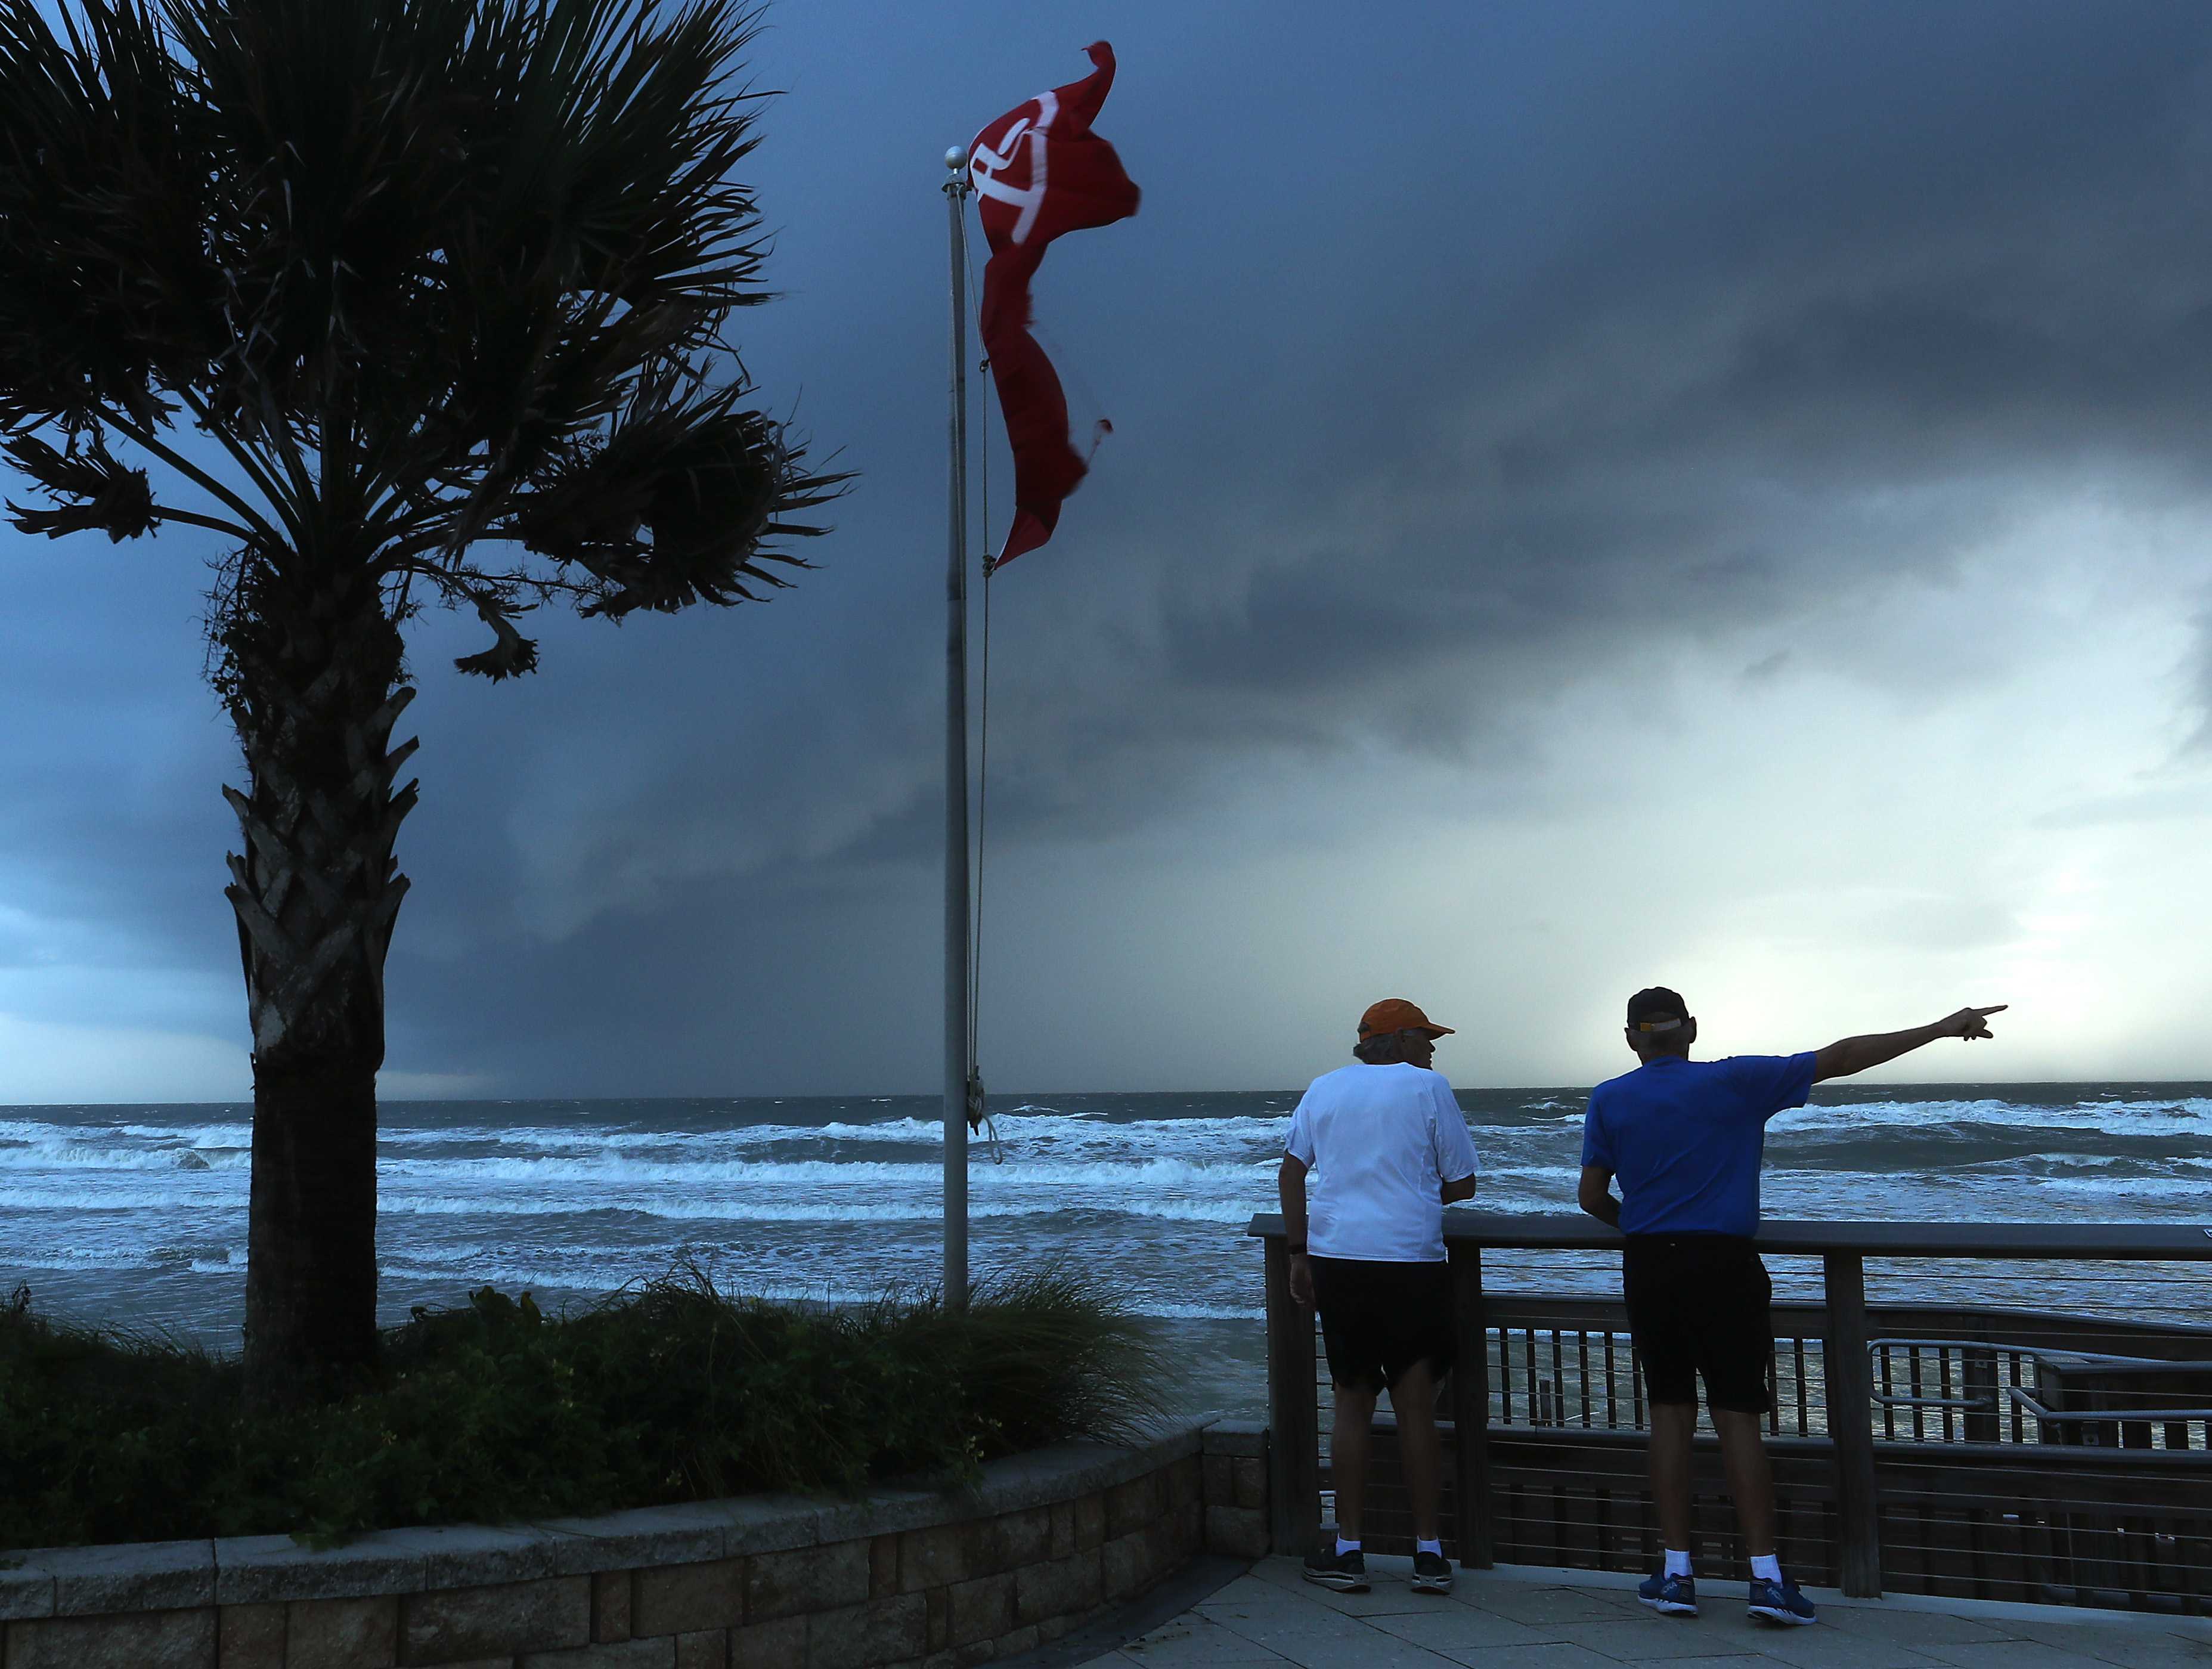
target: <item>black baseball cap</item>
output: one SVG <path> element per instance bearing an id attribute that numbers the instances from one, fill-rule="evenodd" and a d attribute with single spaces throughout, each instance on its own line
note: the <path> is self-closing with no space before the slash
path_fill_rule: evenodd
<path id="1" fill-rule="evenodd" d="M 1629 999 L 1626 1009 L 1626 1025 L 1632 1029 L 1648 1032 L 1668 1031 L 1689 1018 L 1686 1005 L 1680 995 L 1668 988 L 1656 987 L 1641 990 Z"/>

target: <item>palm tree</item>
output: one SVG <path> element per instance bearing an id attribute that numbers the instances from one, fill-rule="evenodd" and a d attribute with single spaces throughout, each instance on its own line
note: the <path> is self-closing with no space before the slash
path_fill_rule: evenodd
<path id="1" fill-rule="evenodd" d="M 410 697 L 402 628 L 428 603 L 474 610 L 493 640 L 459 668 L 495 680 L 534 669 L 538 651 L 516 619 L 547 603 L 603 618 L 757 599 L 800 562 L 769 543 L 820 529 L 791 520 L 836 495 L 841 478 L 807 472 L 786 428 L 744 404 L 751 391 L 724 332 L 733 309 L 765 300 L 756 204 L 731 171 L 753 146 L 757 95 L 736 79 L 757 15 L 719 0 L 0 0 L 0 448 L 45 496 L 46 508 L 8 505 L 24 532 L 136 538 L 174 523 L 217 533 L 228 548 L 207 612 L 212 682 L 243 744 L 246 789 L 224 789 L 244 835 L 229 866 L 252 1039 L 254 1112 L 245 1356 L 254 1395 L 279 1398 L 346 1380 L 374 1354 L 375 1081 L 384 1052 L 383 962 L 404 891 L 393 840 L 417 793 L 395 778 L 416 744 L 392 738 Z"/>

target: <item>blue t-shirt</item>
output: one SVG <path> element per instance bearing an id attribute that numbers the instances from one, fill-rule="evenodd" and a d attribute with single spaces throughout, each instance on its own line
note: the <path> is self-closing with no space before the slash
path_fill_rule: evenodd
<path id="1" fill-rule="evenodd" d="M 1816 1055 L 1808 1052 L 1789 1057 L 1737 1057 L 1705 1063 L 1662 1055 L 1592 1091 L 1586 1113 L 1582 1164 L 1603 1166 L 1619 1178 L 1622 1192 L 1621 1227 L 1627 1233 L 1717 1233 L 1751 1236 L 1759 1218 L 1759 1177 L 1765 1121 L 1778 1111 L 1804 1106 L 1814 1080 Z"/>

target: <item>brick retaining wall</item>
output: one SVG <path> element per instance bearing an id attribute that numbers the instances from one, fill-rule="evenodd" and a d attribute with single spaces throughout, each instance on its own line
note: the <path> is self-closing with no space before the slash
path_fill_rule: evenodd
<path id="1" fill-rule="evenodd" d="M 276 1536 L 0 1554 L 0 1669 L 957 1669 L 1024 1651 L 1146 1590 L 1202 1550 L 1255 1558 L 1267 1551 L 1265 1436 L 1256 1426 L 1210 1422 L 1131 1448 L 1072 1444 L 993 1463 L 972 1491 L 878 1493 L 856 1501 L 754 1496 L 524 1526 L 403 1530 L 374 1533 L 321 1553 Z"/>

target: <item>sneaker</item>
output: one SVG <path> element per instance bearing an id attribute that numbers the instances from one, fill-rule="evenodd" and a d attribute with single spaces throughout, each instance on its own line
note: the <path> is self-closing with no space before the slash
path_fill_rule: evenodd
<path id="1" fill-rule="evenodd" d="M 1640 1602 L 1662 1614 L 1691 1616 L 1698 1615 L 1694 1579 L 1689 1575 L 1668 1575 L 1662 1570 L 1643 1581 L 1638 1591 Z"/>
<path id="2" fill-rule="evenodd" d="M 1450 1563 L 1440 1554 L 1418 1550 L 1413 1555 L 1411 1586 L 1413 1592 L 1443 1594 L 1450 1593 L 1455 1576 Z"/>
<path id="3" fill-rule="evenodd" d="M 1303 1574 L 1305 1580 L 1345 1593 L 1368 1593 L 1370 1586 L 1362 1550 L 1356 1550 L 1340 1554 L 1335 1551 L 1334 1540 L 1327 1538 L 1304 1561 Z"/>
<path id="4" fill-rule="evenodd" d="M 1755 1578 L 1749 1584 L 1748 1616 L 1785 1625 L 1807 1625 L 1816 1622 L 1816 1608 L 1802 1593 L 1796 1581 L 1785 1576 L 1779 1582 Z"/>

